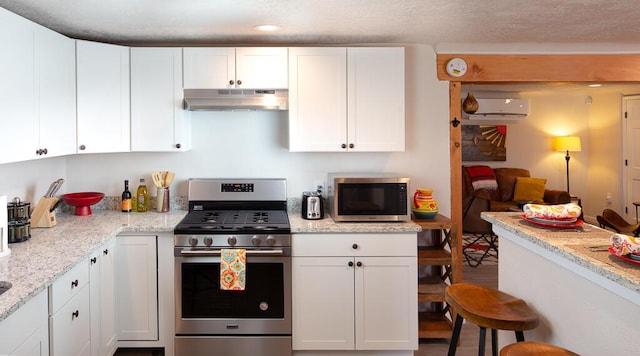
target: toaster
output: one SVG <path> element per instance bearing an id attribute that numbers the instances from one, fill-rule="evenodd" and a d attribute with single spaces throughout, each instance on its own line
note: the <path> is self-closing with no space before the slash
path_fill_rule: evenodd
<path id="1" fill-rule="evenodd" d="M 303 192 L 302 201 L 301 213 L 303 219 L 312 220 L 324 219 L 324 205 L 322 195 L 316 192 Z"/>

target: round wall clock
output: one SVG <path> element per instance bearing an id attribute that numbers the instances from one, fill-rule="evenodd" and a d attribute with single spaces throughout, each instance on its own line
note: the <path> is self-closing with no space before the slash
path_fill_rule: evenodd
<path id="1" fill-rule="evenodd" d="M 467 69 L 467 63 L 461 58 L 453 58 L 447 62 L 446 69 L 447 73 L 451 76 L 456 77 L 460 77 L 464 75 L 466 73 Z"/>

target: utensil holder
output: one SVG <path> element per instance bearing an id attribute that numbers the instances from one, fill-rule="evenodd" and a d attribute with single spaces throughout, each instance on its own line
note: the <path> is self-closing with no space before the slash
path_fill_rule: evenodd
<path id="1" fill-rule="evenodd" d="M 170 196 L 169 187 L 158 187 L 157 189 L 156 208 L 157 212 L 168 212 L 170 209 Z"/>
<path id="2" fill-rule="evenodd" d="M 51 211 L 52 208 L 59 199 L 56 197 L 42 197 L 39 201 L 31 214 L 31 220 L 30 222 L 31 226 L 36 228 L 41 227 L 52 227 L 57 224 L 55 210 Z"/>

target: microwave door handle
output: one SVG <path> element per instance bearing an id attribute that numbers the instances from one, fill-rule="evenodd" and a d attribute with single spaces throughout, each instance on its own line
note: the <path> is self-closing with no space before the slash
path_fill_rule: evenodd
<path id="1" fill-rule="evenodd" d="M 221 249 L 215 250 L 183 250 L 179 253 L 184 256 L 190 256 L 194 257 L 199 256 L 221 256 Z M 280 256 L 284 254 L 284 251 L 281 249 L 277 249 L 273 250 L 247 250 L 246 253 L 247 256 L 253 255 L 268 256 Z"/>

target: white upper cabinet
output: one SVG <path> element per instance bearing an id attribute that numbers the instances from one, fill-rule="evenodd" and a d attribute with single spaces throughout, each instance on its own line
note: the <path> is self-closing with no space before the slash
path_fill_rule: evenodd
<path id="1" fill-rule="evenodd" d="M 289 48 L 289 103 L 290 151 L 325 152 L 351 151 L 356 152 L 381 152 L 404 151 L 405 144 L 404 105 L 404 48 L 393 47 L 363 48 Z"/>
<path id="2" fill-rule="evenodd" d="M 38 115 L 39 119 L 39 138 L 38 153 L 43 157 L 60 156 L 76 153 L 76 102 L 75 41 L 52 31 L 39 27 L 36 33 L 36 60 L 37 68 L 36 72 L 39 91 Z"/>
<path id="3" fill-rule="evenodd" d="M 130 151 L 130 93 L 129 48 L 121 46 L 77 40 L 77 137 L 78 153 L 91 153 L 124 152 Z"/>
<path id="4" fill-rule="evenodd" d="M 191 133 L 190 112 L 183 110 L 182 67 L 182 48 L 131 48 L 131 151 L 185 151 L 191 149 Z"/>
<path id="5" fill-rule="evenodd" d="M 244 47 L 240 48 L 184 48 L 184 89 L 228 89 L 235 88 L 258 89 L 282 89 L 287 88 L 287 48 L 273 47 Z"/>
<path id="6" fill-rule="evenodd" d="M 4 136 L 4 148 L 0 154 L 0 163 L 21 161 L 43 157 L 57 156 L 75 153 L 75 50 L 74 41 L 0 8 L 0 47 L 3 53 L 0 59 L 0 131 L 12 133 Z"/>

